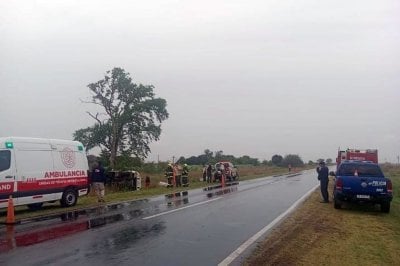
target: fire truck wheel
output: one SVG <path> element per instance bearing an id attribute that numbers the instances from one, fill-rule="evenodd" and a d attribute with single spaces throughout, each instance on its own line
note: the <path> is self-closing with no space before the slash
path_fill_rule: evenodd
<path id="1" fill-rule="evenodd" d="M 66 189 L 63 194 L 62 197 L 61 201 L 60 201 L 62 206 L 65 207 L 70 207 L 76 205 L 77 201 L 77 193 L 75 189 L 69 188 L 70 189 Z"/>

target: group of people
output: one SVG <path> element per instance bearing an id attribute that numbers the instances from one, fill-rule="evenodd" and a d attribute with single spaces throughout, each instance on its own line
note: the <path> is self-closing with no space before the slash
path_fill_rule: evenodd
<path id="1" fill-rule="evenodd" d="M 183 186 L 188 186 L 189 182 L 189 168 L 187 164 L 185 164 L 181 167 L 180 165 L 176 164 L 169 163 L 165 171 L 165 175 L 167 179 L 169 188 L 174 186 L 178 187 Z M 105 184 L 107 180 L 105 170 L 100 161 L 95 161 L 91 173 L 91 182 L 92 188 L 95 192 L 99 203 L 105 202 Z M 150 177 L 146 175 L 145 183 L 145 187 L 148 188 L 150 187 Z"/>
<path id="2" fill-rule="evenodd" d="M 172 187 L 174 186 L 178 187 L 188 185 L 188 180 L 189 168 L 187 164 L 184 164 L 182 168 L 177 164 L 168 163 L 165 173 L 168 182 L 168 186 Z M 106 176 L 104 168 L 99 161 L 94 163 L 92 172 L 91 173 L 92 188 L 93 188 L 97 196 L 99 202 L 105 202 L 104 195 L 105 197 L 105 188 Z M 328 182 L 329 184 L 329 169 L 322 160 L 316 170 L 318 174 L 318 179 L 320 183 L 321 194 L 323 199 L 320 203 L 329 203 Z M 211 164 L 203 166 L 203 181 L 210 183 L 212 182 L 212 168 Z M 150 183 L 150 178 L 146 176 L 146 188 Z"/>
<path id="3" fill-rule="evenodd" d="M 189 168 L 187 164 L 182 165 L 181 167 L 178 163 L 173 164 L 169 162 L 165 170 L 165 176 L 167 179 L 168 187 L 175 187 L 188 186 L 189 184 Z"/>

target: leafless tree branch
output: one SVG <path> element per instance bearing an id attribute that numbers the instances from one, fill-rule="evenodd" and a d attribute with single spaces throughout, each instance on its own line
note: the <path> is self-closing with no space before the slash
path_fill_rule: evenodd
<path id="1" fill-rule="evenodd" d="M 94 115 L 88 111 L 87 112 L 89 115 L 90 116 L 98 122 L 98 123 L 102 125 L 104 123 L 99 119 L 99 115 L 101 114 L 97 113 L 95 114 L 97 115 Z"/>

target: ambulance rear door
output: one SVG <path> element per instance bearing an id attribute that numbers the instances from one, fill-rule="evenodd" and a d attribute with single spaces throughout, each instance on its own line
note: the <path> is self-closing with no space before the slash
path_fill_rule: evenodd
<path id="1" fill-rule="evenodd" d="M 15 159 L 13 147 L 11 142 L 9 143 L 6 142 L 5 145 L 7 147 L 0 147 L 0 208 L 7 207 L 8 199 L 10 195 L 13 195 L 17 188 L 16 183 L 16 176 Z"/>
<path id="2" fill-rule="evenodd" d="M 53 154 L 54 162 L 54 171 L 81 170 L 85 171 L 85 175 L 87 174 L 88 166 L 86 155 L 84 150 L 83 145 L 78 142 L 74 141 L 67 141 L 58 143 L 52 142 L 51 145 Z"/>
<path id="3" fill-rule="evenodd" d="M 81 195 L 81 189 L 86 189 L 85 194 L 87 193 L 88 183 L 88 164 L 85 151 L 83 146 L 80 142 L 74 141 L 53 141 L 51 144 L 54 162 L 54 170 L 63 173 L 63 177 L 59 178 L 60 184 L 65 187 L 73 186 L 78 188 L 79 195 Z"/>

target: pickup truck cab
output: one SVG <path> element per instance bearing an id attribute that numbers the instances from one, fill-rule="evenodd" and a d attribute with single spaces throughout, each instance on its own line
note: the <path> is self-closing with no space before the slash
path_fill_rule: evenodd
<path id="1" fill-rule="evenodd" d="M 340 209 L 343 202 L 359 202 L 375 204 L 380 204 L 382 212 L 390 213 L 390 204 L 393 197 L 392 187 L 392 183 L 390 179 L 385 177 L 379 165 L 371 162 L 350 160 L 344 160 L 339 164 L 336 174 L 334 189 L 334 206 L 336 209 Z"/>
<path id="2" fill-rule="evenodd" d="M 235 181 L 239 178 L 239 174 L 237 168 L 230 162 L 224 161 L 220 161 L 222 162 L 218 162 L 215 164 L 215 168 L 216 170 L 214 174 L 214 180 L 217 181 L 221 182 L 222 175 L 225 175 L 226 180 L 229 181 Z"/>

